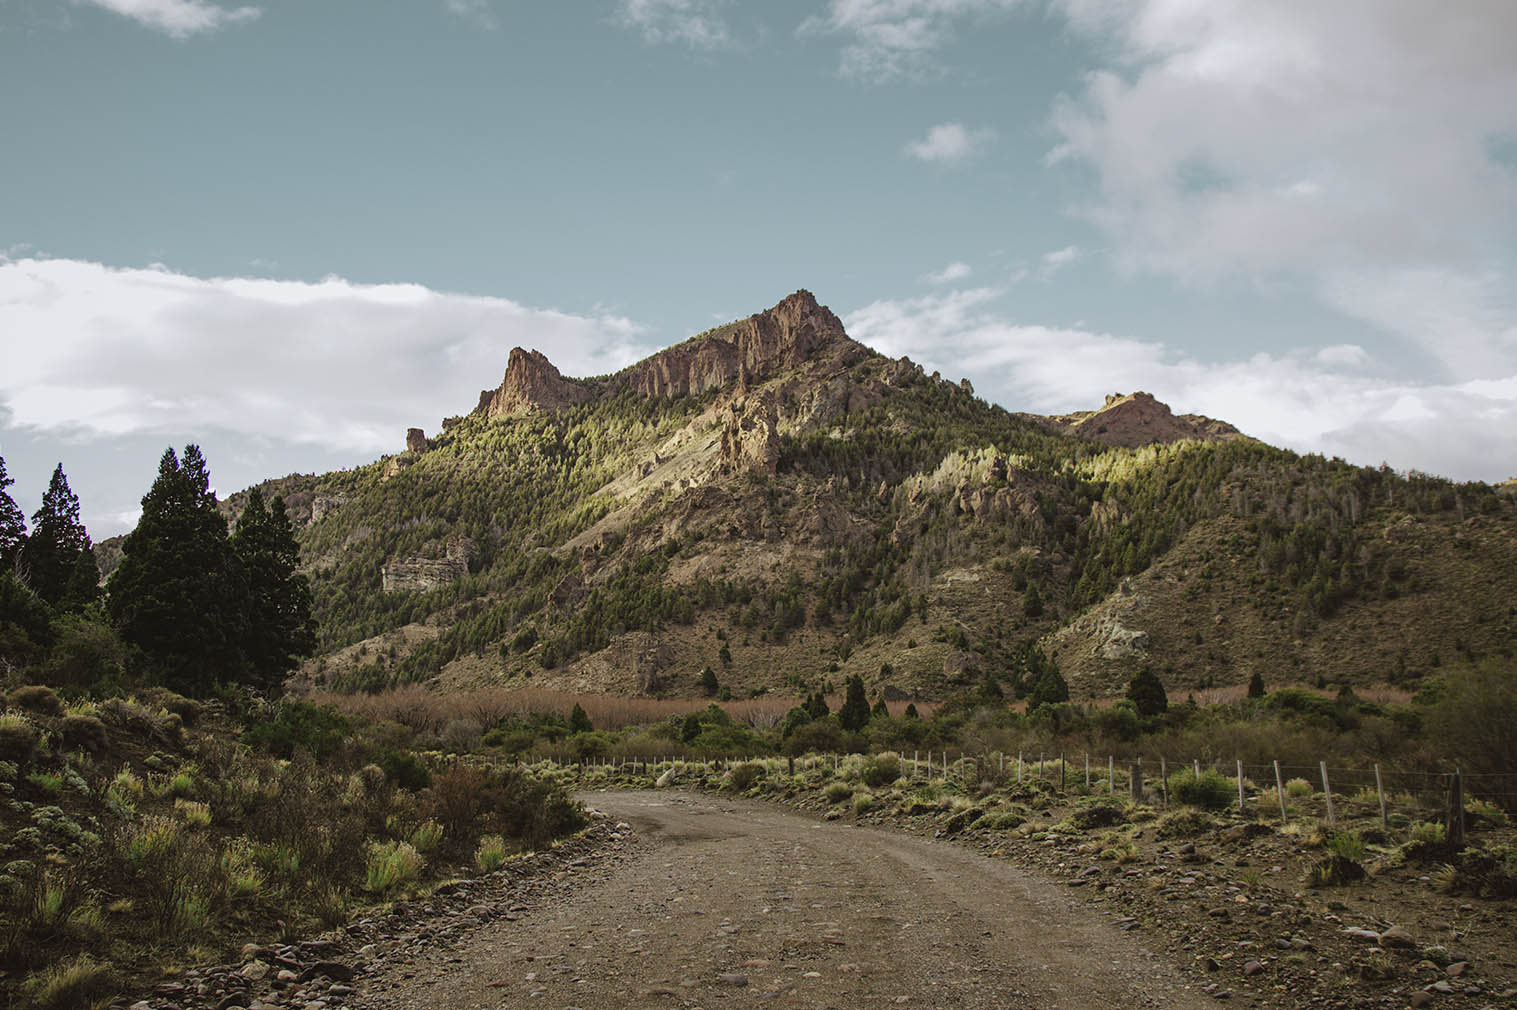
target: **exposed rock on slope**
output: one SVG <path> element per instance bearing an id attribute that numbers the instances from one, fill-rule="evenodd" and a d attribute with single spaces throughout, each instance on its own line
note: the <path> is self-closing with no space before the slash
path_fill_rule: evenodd
<path id="1" fill-rule="evenodd" d="M 644 360 L 617 377 L 643 397 L 697 395 L 739 379 L 739 389 L 802 365 L 819 350 L 839 343 L 860 356 L 869 352 L 846 336 L 842 324 L 832 312 L 819 304 L 810 292 L 801 289 L 768 310 L 714 330 Z"/>
<path id="2" fill-rule="evenodd" d="M 505 375 L 499 389 L 482 391 L 476 413 L 483 413 L 491 419 L 511 416 L 539 409 L 554 409 L 587 401 L 595 395 L 589 387 L 572 379 L 565 379 L 547 357 L 537 350 L 529 351 L 516 347 L 511 350 Z"/>
<path id="3" fill-rule="evenodd" d="M 1078 412 L 1066 415 L 1039 419 L 1057 429 L 1110 445 L 1130 448 L 1157 443 L 1169 443 L 1184 440 L 1221 441 L 1242 436 L 1238 429 L 1228 423 L 1197 415 L 1175 415 L 1169 407 L 1146 392 L 1138 391 L 1128 395 L 1109 394 L 1102 409 L 1091 412 Z"/>

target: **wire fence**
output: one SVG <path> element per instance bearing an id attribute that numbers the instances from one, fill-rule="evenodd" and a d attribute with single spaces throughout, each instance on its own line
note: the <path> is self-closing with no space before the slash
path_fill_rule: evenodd
<path id="1" fill-rule="evenodd" d="M 1377 815 L 1385 827 L 1395 818 L 1443 822 L 1456 837 L 1463 838 L 1465 808 L 1470 800 L 1483 801 L 1507 810 L 1517 809 L 1517 774 L 1398 768 L 1382 764 L 1340 765 L 1322 761 L 1315 765 L 1203 761 L 1172 763 L 1165 758 L 1149 759 L 1091 755 L 980 753 L 918 751 L 898 754 L 902 777 L 914 782 L 948 781 L 967 788 L 987 783 L 1003 786 L 1015 785 L 1067 797 L 1104 795 L 1168 806 L 1178 802 L 1173 788 L 1211 773 L 1226 780 L 1237 796 L 1226 804 L 1246 814 L 1283 821 L 1320 820 L 1333 827 L 1342 816 Z M 681 758 L 605 758 L 563 762 L 549 759 L 551 764 L 609 768 L 657 777 L 667 771 L 695 767 L 729 769 L 740 764 L 759 764 L 766 774 L 807 772 L 828 767 L 834 774 L 859 772 L 870 758 L 863 755 L 815 754 L 797 758 L 763 757 L 696 760 Z"/>

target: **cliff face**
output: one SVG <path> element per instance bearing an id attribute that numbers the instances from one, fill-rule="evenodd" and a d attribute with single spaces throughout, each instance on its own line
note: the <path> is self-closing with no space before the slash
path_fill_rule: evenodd
<path id="1" fill-rule="evenodd" d="M 594 394 L 588 387 L 571 379 L 565 379 L 547 357 L 537 350 L 528 351 L 516 346 L 511 350 L 502 384 L 495 390 L 483 390 L 476 412 L 482 412 L 489 418 L 511 416 L 539 409 L 549 410 L 584 402 L 592 398 Z"/>
<path id="2" fill-rule="evenodd" d="M 812 293 L 801 289 L 772 308 L 655 355 L 631 367 L 620 377 L 640 395 L 649 397 L 693 396 L 738 380 L 744 386 L 796 368 L 823 349 L 838 345 L 865 350 L 846 336 L 841 322 L 829 309 L 818 304 Z"/>

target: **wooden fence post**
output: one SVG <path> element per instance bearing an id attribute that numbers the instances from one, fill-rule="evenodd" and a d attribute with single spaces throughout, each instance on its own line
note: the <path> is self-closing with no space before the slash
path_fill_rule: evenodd
<path id="1" fill-rule="evenodd" d="M 1326 762 L 1324 761 L 1319 762 L 1325 799 L 1329 828 L 1335 828 L 1335 815 Z"/>
<path id="2" fill-rule="evenodd" d="M 1130 764 L 1130 795 L 1133 802 L 1141 802 L 1143 797 L 1143 789 L 1141 757 Z"/>
<path id="3" fill-rule="evenodd" d="M 1193 774 L 1195 778 L 1199 780 L 1200 774 L 1199 759 L 1193 759 Z"/>
<path id="4" fill-rule="evenodd" d="M 1379 805 L 1383 830 L 1388 830 L 1388 821 L 1387 806 L 1380 766 L 1377 762 L 1374 767 Z"/>
<path id="5" fill-rule="evenodd" d="M 1284 786 L 1279 761 L 1274 759 L 1273 767 L 1277 789 L 1277 794 L 1280 810 L 1282 826 L 1288 822 L 1288 818 Z"/>
<path id="6" fill-rule="evenodd" d="M 1090 790 L 1091 783 L 1090 762 L 1090 757 L 1087 751 L 1084 756 L 1085 774 L 1085 785 L 1087 792 Z"/>
<path id="7" fill-rule="evenodd" d="M 1062 752 L 1059 757 L 1060 769 L 1060 781 L 1059 788 L 1062 795 L 1066 790 L 1066 765 L 1064 755 Z"/>
<path id="8" fill-rule="evenodd" d="M 1449 844 L 1456 849 L 1463 849 L 1465 842 L 1465 811 L 1462 772 L 1456 767 L 1450 778 L 1449 809 L 1447 837 Z"/>
<path id="9" fill-rule="evenodd" d="M 1017 759 L 1017 780 L 1020 785 L 1023 781 L 1023 777 L 1024 773 L 1023 768 L 1023 756 L 1020 750 Z"/>
<path id="10" fill-rule="evenodd" d="M 1114 795 L 1114 757 L 1109 755 L 1108 762 L 1108 789 L 1109 795 Z"/>
<path id="11" fill-rule="evenodd" d="M 1245 796 L 1243 767 L 1241 759 L 1235 759 L 1236 763 L 1238 795 L 1238 801 L 1240 814 L 1245 811 Z"/>
<path id="12" fill-rule="evenodd" d="M 1163 803 L 1166 808 L 1169 804 L 1169 798 L 1167 782 L 1167 762 L 1164 756 L 1161 754 L 1161 790 L 1163 799 Z"/>

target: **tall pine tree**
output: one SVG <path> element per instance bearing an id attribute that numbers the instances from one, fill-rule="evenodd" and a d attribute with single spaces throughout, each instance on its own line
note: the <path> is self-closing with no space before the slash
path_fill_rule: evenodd
<path id="1" fill-rule="evenodd" d="M 8 475 L 4 459 L 0 456 L 0 570 L 8 570 L 13 567 L 26 537 L 26 527 L 23 513 L 5 489 L 15 483 Z"/>
<path id="2" fill-rule="evenodd" d="M 245 673 L 243 644 L 246 638 L 248 593 L 246 581 L 231 549 L 225 522 L 210 486 L 205 461 L 197 446 L 188 445 L 181 461 L 170 448 L 161 457 L 157 479 L 142 500 L 142 517 L 123 545 L 123 560 L 108 584 L 108 610 L 124 640 L 140 649 L 150 673 L 181 693 L 204 695 L 222 683 L 239 681 Z"/>
<path id="3" fill-rule="evenodd" d="M 40 508 L 32 517 L 32 530 L 22 549 L 22 568 L 28 585 L 42 599 L 52 606 L 62 601 L 81 553 L 89 544 L 87 533 L 79 518 L 79 500 L 69 487 L 61 462 L 55 469 Z"/>
<path id="4" fill-rule="evenodd" d="M 248 628 L 244 644 L 251 682 L 262 689 L 276 692 L 285 676 L 294 669 L 300 658 L 311 655 L 316 648 L 315 625 L 311 615 L 311 594 L 307 578 L 297 571 L 298 551 L 282 497 L 275 497 L 267 508 L 260 490 L 256 487 L 251 490 L 230 542 L 234 554 L 244 573 L 249 591 Z"/>

